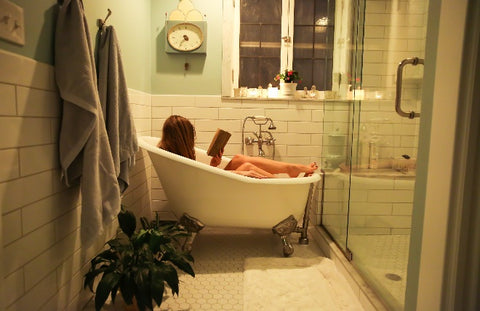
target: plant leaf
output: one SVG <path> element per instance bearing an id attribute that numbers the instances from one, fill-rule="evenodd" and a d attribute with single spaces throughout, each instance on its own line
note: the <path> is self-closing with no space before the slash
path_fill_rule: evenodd
<path id="1" fill-rule="evenodd" d="M 129 273 L 128 273 L 122 277 L 119 283 L 120 287 L 120 291 L 124 300 L 127 305 L 129 305 L 133 304 L 134 289 L 135 285 Z"/>
<path id="2" fill-rule="evenodd" d="M 132 242 L 134 246 L 135 249 L 142 248 L 145 243 L 147 243 L 150 237 L 150 230 L 144 230 L 142 229 L 132 238 Z"/>
<path id="3" fill-rule="evenodd" d="M 114 304 L 115 302 L 116 295 L 118 291 L 119 287 L 119 283 L 117 283 L 116 287 L 115 285 L 111 292 L 112 303 Z"/>
<path id="4" fill-rule="evenodd" d="M 107 299 L 112 290 L 116 287 L 120 279 L 120 275 L 116 273 L 104 273 L 102 278 L 99 283 L 96 289 L 95 302 L 95 307 L 97 311 L 99 311 L 102 307 Z"/>
<path id="5" fill-rule="evenodd" d="M 136 286 L 138 290 L 136 293 L 136 297 L 138 302 L 142 302 L 142 304 L 153 310 L 151 290 L 151 278 L 150 271 L 148 267 L 142 267 L 136 272 L 134 277 Z"/>
<path id="6" fill-rule="evenodd" d="M 119 222 L 119 225 L 122 231 L 130 238 L 133 234 L 135 232 L 136 226 L 136 218 L 134 214 L 130 211 L 125 209 L 123 205 L 122 204 L 122 208 L 120 212 L 117 217 Z"/>
<path id="7" fill-rule="evenodd" d="M 112 271 L 109 266 L 103 266 L 99 268 L 96 269 L 92 266 L 90 270 L 85 274 L 84 288 L 86 288 L 88 286 L 91 291 L 93 292 L 93 285 L 94 281 L 97 276 L 98 275 L 107 271 Z"/>
<path id="8" fill-rule="evenodd" d="M 194 261 L 194 259 L 192 255 L 188 253 L 185 253 L 181 255 L 187 260 L 193 263 Z"/>
<path id="9" fill-rule="evenodd" d="M 170 261 L 181 270 L 187 273 L 193 277 L 195 277 L 195 274 L 193 269 L 189 263 L 182 257 L 176 254 L 169 253 L 166 257 L 166 259 Z"/>
<path id="10" fill-rule="evenodd" d="M 143 228 L 144 229 L 146 230 L 151 228 L 151 226 L 148 221 L 146 217 L 141 217 L 140 220 L 141 223 Z"/>
<path id="11" fill-rule="evenodd" d="M 160 246 L 165 244 L 170 243 L 171 239 L 167 236 L 159 234 L 158 232 L 154 232 L 151 237 L 150 239 L 149 246 L 153 254 L 154 253 L 155 254 L 160 251 L 161 247 Z"/>
<path id="12" fill-rule="evenodd" d="M 108 241 L 107 240 L 107 244 L 111 247 L 110 248 L 114 250 L 125 246 L 127 244 L 125 240 L 125 239 L 118 238 L 114 238 Z"/>
<path id="13" fill-rule="evenodd" d="M 179 283 L 178 276 L 177 272 L 174 267 L 168 264 L 162 264 L 161 266 L 157 264 L 158 270 L 158 275 L 156 275 L 156 278 L 161 278 L 166 281 L 168 285 L 171 289 L 173 294 L 177 294 L 178 296 L 179 289 L 178 285 Z"/>
<path id="14" fill-rule="evenodd" d="M 95 265 L 101 262 L 116 260 L 118 258 L 115 252 L 110 249 L 109 249 L 102 252 L 96 256 L 91 260 L 91 264 L 94 265 Z"/>
<path id="15" fill-rule="evenodd" d="M 194 277 L 195 277 L 195 272 L 194 272 L 192 267 L 185 258 L 186 257 L 190 255 L 179 255 L 175 252 L 169 252 L 164 255 L 164 259 L 169 261 L 179 268 L 181 270 L 189 274 Z"/>
<path id="16" fill-rule="evenodd" d="M 146 309 L 146 307 L 143 295 L 142 294 L 138 289 L 135 293 L 136 300 L 138 309 L 141 311 L 145 311 Z"/>
<path id="17" fill-rule="evenodd" d="M 165 292 L 165 287 L 164 280 L 162 274 L 159 270 L 155 265 L 152 265 L 151 270 L 152 271 L 151 278 L 152 276 L 151 285 L 151 289 L 152 297 L 155 301 L 158 306 L 160 306 L 163 300 L 164 290 Z"/>

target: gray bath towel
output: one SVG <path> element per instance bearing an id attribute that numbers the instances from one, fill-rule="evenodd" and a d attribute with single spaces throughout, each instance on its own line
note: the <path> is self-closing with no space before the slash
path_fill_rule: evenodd
<path id="1" fill-rule="evenodd" d="M 127 84 L 123 69 L 120 50 L 115 30 L 112 26 L 104 27 L 99 30 L 98 37 L 97 55 L 98 87 L 100 99 L 105 119 L 107 132 L 120 188 L 122 193 L 128 187 L 129 181 L 129 169 L 135 164 L 135 154 L 138 150 L 138 146 L 135 128 L 129 105 Z"/>
<path id="2" fill-rule="evenodd" d="M 81 0 L 65 0 L 59 11 L 56 28 L 55 39 L 55 76 L 60 95 L 63 101 L 63 110 L 59 143 L 59 154 L 63 180 L 68 185 L 80 183 L 82 199 L 81 228 L 82 241 L 87 245 L 94 241 L 103 231 L 103 225 L 112 221 L 117 215 L 120 209 L 120 193 L 106 130 L 97 88 L 95 66 L 92 46 L 83 6 Z"/>

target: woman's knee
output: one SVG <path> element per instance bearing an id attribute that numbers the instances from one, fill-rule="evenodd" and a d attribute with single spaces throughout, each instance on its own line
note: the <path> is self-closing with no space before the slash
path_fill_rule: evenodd
<path id="1" fill-rule="evenodd" d="M 237 166 L 239 166 L 247 162 L 247 157 L 244 155 L 240 154 L 237 154 L 232 158 L 232 162 Z"/>
<path id="2" fill-rule="evenodd" d="M 240 170 L 251 170 L 255 168 L 255 165 L 251 164 L 253 163 L 248 162 L 244 162 L 240 164 L 237 169 Z"/>
<path id="3" fill-rule="evenodd" d="M 244 155 L 238 154 L 236 155 L 234 155 L 231 160 L 227 165 L 225 168 L 227 170 L 235 170 L 239 168 L 239 167 L 247 161 L 245 161 L 246 157 Z"/>

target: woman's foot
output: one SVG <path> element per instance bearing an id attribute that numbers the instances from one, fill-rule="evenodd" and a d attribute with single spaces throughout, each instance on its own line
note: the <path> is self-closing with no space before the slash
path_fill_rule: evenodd
<path id="1" fill-rule="evenodd" d="M 308 165 L 297 164 L 293 164 L 288 168 L 288 172 L 287 172 L 290 177 L 298 177 L 300 173 L 305 173 L 305 176 L 309 176 L 313 174 L 318 168 L 318 165 L 315 163 L 317 162 L 313 162 Z"/>

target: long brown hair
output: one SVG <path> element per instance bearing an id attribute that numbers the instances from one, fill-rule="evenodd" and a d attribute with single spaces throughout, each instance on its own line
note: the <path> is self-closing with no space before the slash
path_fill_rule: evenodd
<path id="1" fill-rule="evenodd" d="M 161 140 L 157 146 L 168 151 L 194 160 L 196 159 L 194 146 L 195 140 L 195 130 L 193 125 L 187 118 L 177 115 L 172 115 L 165 120 L 162 132 L 163 132 Z"/>

